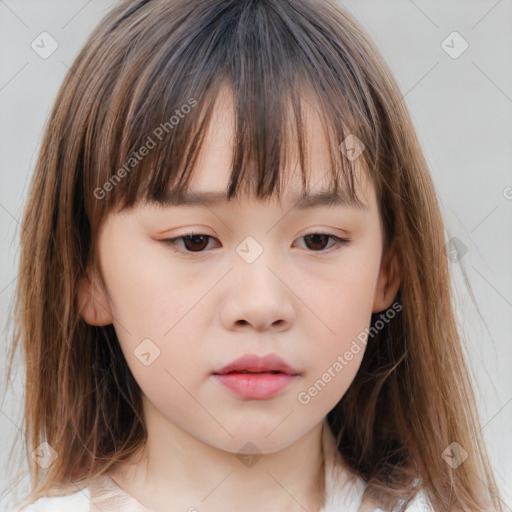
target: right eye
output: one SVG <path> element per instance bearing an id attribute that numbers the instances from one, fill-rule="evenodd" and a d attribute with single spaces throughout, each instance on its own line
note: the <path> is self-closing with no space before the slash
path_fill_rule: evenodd
<path id="1" fill-rule="evenodd" d="M 170 246 L 172 250 L 179 252 L 199 252 L 197 253 L 203 252 L 207 245 L 208 239 L 213 239 L 213 237 L 204 234 L 194 233 L 188 233 L 184 235 L 176 238 L 161 240 Z M 183 240 L 185 246 L 185 250 L 179 249 L 178 250 L 176 241 Z"/>

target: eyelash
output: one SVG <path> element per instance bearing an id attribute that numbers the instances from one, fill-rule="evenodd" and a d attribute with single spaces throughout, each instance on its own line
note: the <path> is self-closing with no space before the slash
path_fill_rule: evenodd
<path id="1" fill-rule="evenodd" d="M 176 245 L 176 241 L 188 238 L 194 236 L 201 236 L 206 237 L 209 239 L 215 238 L 215 237 L 201 233 L 190 232 L 178 237 L 169 239 L 165 239 L 161 241 L 169 245 L 172 250 L 183 253 L 188 254 L 201 254 L 206 251 L 190 251 L 186 250 L 178 249 Z M 299 239 L 305 238 L 309 236 L 316 235 L 321 235 L 326 236 L 335 240 L 335 244 L 330 248 L 335 247 L 337 248 L 333 250 L 337 250 L 344 246 L 349 244 L 351 240 L 346 238 L 342 238 L 332 235 L 328 233 L 318 232 L 313 232 L 302 236 Z M 334 252 L 332 251 L 327 251 L 327 249 L 317 251 L 311 250 L 311 252 L 315 253 L 319 253 Z"/>

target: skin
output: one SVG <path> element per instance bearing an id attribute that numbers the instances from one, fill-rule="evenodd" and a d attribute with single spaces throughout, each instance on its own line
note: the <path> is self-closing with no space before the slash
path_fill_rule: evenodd
<path id="1" fill-rule="evenodd" d="M 322 421 L 344 394 L 355 377 L 364 354 L 364 347 L 307 405 L 298 402 L 298 394 L 308 389 L 370 324 L 371 312 L 381 312 L 392 304 L 400 283 L 395 255 L 383 257 L 383 233 L 375 192 L 372 183 L 360 171 L 356 190 L 368 212 L 340 205 L 286 213 L 293 205 L 290 198 L 301 192 L 299 174 L 288 168 L 294 177 L 280 202 L 251 199 L 205 207 L 162 207 L 141 204 L 126 212 L 109 214 L 99 234 L 99 258 L 103 283 L 93 271 L 81 284 L 79 295 L 83 318 L 92 325 L 113 324 L 128 364 L 143 393 L 143 410 L 148 433 L 146 449 L 128 463 L 115 465 L 109 472 L 118 485 L 149 509 L 158 512 L 193 510 L 216 512 L 228 510 L 260 511 L 318 511 L 323 504 Z M 210 373 L 245 353 L 261 354 L 276 353 L 302 373 L 292 384 L 275 397 L 265 400 L 242 399 L 213 380 Z M 219 103 L 190 187 L 194 191 L 226 191 L 232 145 L 232 105 L 226 96 Z M 308 117 L 313 163 L 310 185 L 316 192 L 327 188 L 328 152 L 318 116 L 310 109 Z M 177 253 L 163 240 L 185 235 L 191 227 L 195 233 L 212 236 L 201 246 L 204 252 L 188 252 L 183 240 L 176 241 Z M 236 253 L 236 248 L 249 235 L 263 247 L 263 253 L 250 265 Z M 145 367 L 132 351 L 147 337 L 161 350 L 152 364 Z M 251 468 L 242 464 L 237 454 L 248 441 L 255 445 L 262 456 Z M 352 240 L 349 245 L 336 246 L 334 238 L 308 243 L 303 236 L 319 232 Z"/>

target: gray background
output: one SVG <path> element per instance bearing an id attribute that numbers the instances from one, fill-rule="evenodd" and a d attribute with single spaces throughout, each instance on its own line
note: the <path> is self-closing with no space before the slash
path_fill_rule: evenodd
<path id="1" fill-rule="evenodd" d="M 384 54 L 399 83 L 411 112 L 436 185 L 447 228 L 447 240 L 456 237 L 468 249 L 460 261 L 452 264 L 457 311 L 480 410 L 483 429 L 478 434 L 485 440 L 508 510 L 512 510 L 512 342 L 512 171 L 511 121 L 512 117 L 512 0 L 485 1 L 349 0 L 341 2 L 362 24 Z M 61 81 L 88 34 L 113 2 L 105 0 L 76 0 L 46 1 L 0 0 L 0 224 L 1 240 L 0 263 L 0 317 L 2 324 L 0 367 L 3 378 L 11 329 L 7 326 L 17 271 L 19 225 L 30 177 L 40 144 L 42 131 Z M 28 477 L 11 487 L 17 456 L 23 454 L 19 426 L 21 417 L 23 368 L 18 366 L 15 388 L 2 397 L 0 412 L 0 492 L 4 500 L 27 487 Z M 48 59 L 42 59 L 31 47 L 31 42 L 43 31 L 49 32 L 58 42 L 58 48 Z M 453 30 L 459 32 L 470 46 L 455 60 L 440 45 Z M 462 279 L 461 265 L 466 269 L 483 318 L 479 317 Z"/>

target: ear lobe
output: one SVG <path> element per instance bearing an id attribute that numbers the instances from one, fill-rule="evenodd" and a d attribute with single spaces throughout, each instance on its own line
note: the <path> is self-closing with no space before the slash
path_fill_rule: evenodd
<path id="1" fill-rule="evenodd" d="M 104 288 L 99 281 L 97 274 L 93 271 L 91 272 L 89 265 L 87 271 L 87 275 L 81 277 L 78 283 L 77 294 L 77 301 L 79 313 L 86 322 L 91 325 L 98 326 L 108 325 L 113 323 L 113 319 L 111 310 Z M 88 277 L 92 274 L 92 278 Z"/>
<path id="2" fill-rule="evenodd" d="M 401 281 L 400 268 L 396 251 L 396 238 L 382 260 L 376 288 L 372 313 L 378 313 L 385 310 L 391 306 L 400 287 Z"/>

